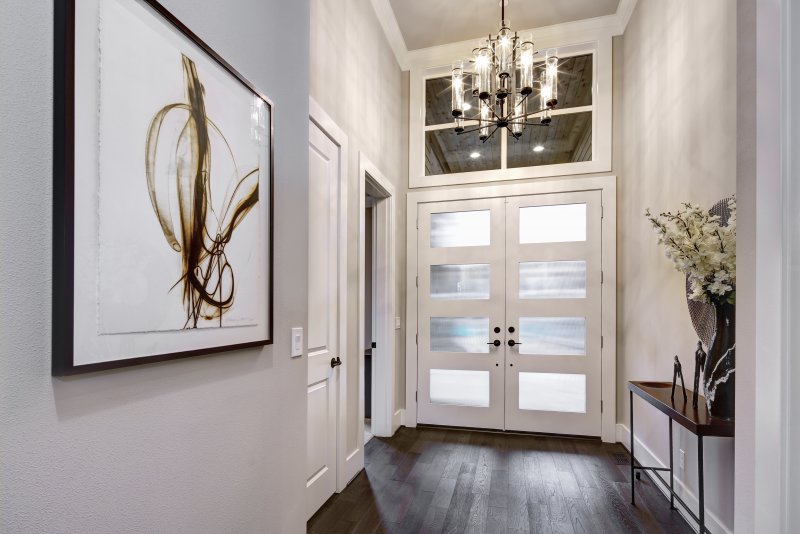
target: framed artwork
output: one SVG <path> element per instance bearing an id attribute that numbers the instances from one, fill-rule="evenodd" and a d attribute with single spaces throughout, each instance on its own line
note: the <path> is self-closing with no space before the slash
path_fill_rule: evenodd
<path id="1" fill-rule="evenodd" d="M 56 0 L 55 35 L 53 330 L 53 375 L 67 375 L 270 344 L 272 339 L 273 191 L 273 105 L 263 94 L 157 2 L 150 0 Z"/>

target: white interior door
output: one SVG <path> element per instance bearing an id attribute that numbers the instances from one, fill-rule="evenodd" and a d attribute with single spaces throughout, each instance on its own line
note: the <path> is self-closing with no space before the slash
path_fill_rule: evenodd
<path id="1" fill-rule="evenodd" d="M 307 516 L 313 515 L 336 490 L 337 414 L 338 368 L 332 365 L 341 355 L 337 354 L 338 310 L 337 262 L 338 244 L 338 195 L 340 164 L 338 148 L 314 123 L 310 123 L 309 160 L 309 211 L 308 322 L 307 343 L 308 347 L 307 416 Z"/>
<path id="2" fill-rule="evenodd" d="M 601 435 L 601 195 L 600 191 L 429 203 L 419 207 L 418 241 L 418 423 L 593 436 Z"/>
<path id="3" fill-rule="evenodd" d="M 505 277 L 504 198 L 428 204 L 420 207 L 418 232 L 420 249 L 418 273 L 419 309 L 418 352 L 418 421 L 422 423 L 485 428 L 502 428 L 504 404 L 504 311 Z"/>
<path id="4" fill-rule="evenodd" d="M 506 316 L 508 341 L 506 346 L 506 429 L 514 430 L 593 436 L 599 436 L 601 428 L 601 192 L 590 192 L 510 197 L 506 206 Z"/>

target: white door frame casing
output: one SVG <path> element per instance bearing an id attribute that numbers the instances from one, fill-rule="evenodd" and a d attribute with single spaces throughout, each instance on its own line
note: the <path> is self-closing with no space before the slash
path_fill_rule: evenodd
<path id="1" fill-rule="evenodd" d="M 602 196 L 603 216 L 602 237 L 602 262 L 603 280 L 601 292 L 602 306 L 601 333 L 603 338 L 601 375 L 602 391 L 601 437 L 604 442 L 616 442 L 616 297 L 616 176 L 602 176 L 582 178 L 561 178 L 520 184 L 475 186 L 431 191 L 409 191 L 407 198 L 407 237 L 406 378 L 406 394 L 405 425 L 413 428 L 417 423 L 417 350 L 418 316 L 417 273 L 418 239 L 417 233 L 419 204 L 433 202 L 587 191 L 600 191 Z"/>
<path id="2" fill-rule="evenodd" d="M 375 224 L 373 228 L 374 247 L 373 306 L 373 323 L 374 338 L 377 348 L 373 349 L 372 368 L 372 433 L 377 436 L 388 437 L 394 434 L 401 422 L 395 411 L 395 330 L 394 326 L 396 291 L 395 274 L 396 229 L 395 225 L 396 199 L 394 186 L 361 151 L 359 157 L 359 247 L 358 336 L 360 379 L 364 385 L 364 355 L 363 348 L 365 344 L 364 319 L 365 311 L 365 217 L 367 185 L 380 192 L 382 196 L 373 207 Z M 359 387 L 359 418 L 364 421 L 364 388 Z M 363 425 L 360 439 L 363 443 Z"/>
<path id="3" fill-rule="evenodd" d="M 348 391 L 347 384 L 347 371 L 352 362 L 347 356 L 347 306 L 348 302 L 347 281 L 347 203 L 348 181 L 348 137 L 344 132 L 318 104 L 314 99 L 309 97 L 309 118 L 315 124 L 338 146 L 340 167 L 339 177 L 338 228 L 339 253 L 337 258 L 338 284 L 338 351 L 343 363 L 339 368 L 338 380 L 337 427 L 336 482 L 337 492 L 342 491 L 350 480 L 363 468 L 363 438 L 356 449 L 348 454 L 346 450 L 346 433 L 341 430 L 347 428 L 347 414 L 345 409 Z"/>

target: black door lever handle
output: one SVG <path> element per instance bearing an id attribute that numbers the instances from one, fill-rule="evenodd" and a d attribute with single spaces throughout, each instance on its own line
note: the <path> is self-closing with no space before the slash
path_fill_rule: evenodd
<path id="1" fill-rule="evenodd" d="M 492 345 L 496 347 L 498 347 L 502 344 L 500 340 L 495 340 L 492 342 L 487 343 L 487 345 Z"/>
<path id="2" fill-rule="evenodd" d="M 342 363 L 340 357 L 336 357 L 331 359 L 331 368 L 334 368 L 341 365 Z"/>
<path id="3" fill-rule="evenodd" d="M 508 341 L 508 345 L 511 347 L 514 347 L 516 345 L 521 345 L 521 343 L 515 342 L 513 339 Z"/>

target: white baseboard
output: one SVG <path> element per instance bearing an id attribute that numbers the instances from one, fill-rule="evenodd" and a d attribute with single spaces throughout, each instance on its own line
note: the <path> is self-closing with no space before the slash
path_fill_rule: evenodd
<path id="1" fill-rule="evenodd" d="M 668 464 L 664 463 L 637 437 L 635 443 L 635 455 L 639 465 L 668 468 Z M 694 493 L 675 475 L 674 482 L 675 492 L 692 510 L 696 515 L 699 508 L 698 500 Z M 711 533 L 732 534 L 732 530 L 722 524 L 717 516 L 706 509 L 706 527 Z M 630 430 L 625 424 L 617 423 L 616 428 L 616 440 L 630 452 Z M 688 515 L 680 505 L 676 503 L 676 508 L 695 532 L 699 532 L 699 527 L 696 521 Z M 668 500 L 669 498 L 669 487 L 656 480 L 654 484 Z M 656 476 L 644 471 L 651 479 Z M 667 475 L 662 475 L 664 479 L 668 480 Z"/>
<path id="2" fill-rule="evenodd" d="M 393 414 L 392 427 L 392 435 L 399 429 L 399 427 L 405 425 L 405 409 L 399 409 Z"/>

